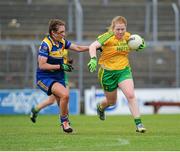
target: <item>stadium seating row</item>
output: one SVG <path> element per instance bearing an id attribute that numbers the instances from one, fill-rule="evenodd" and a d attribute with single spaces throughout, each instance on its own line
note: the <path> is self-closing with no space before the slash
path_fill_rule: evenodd
<path id="1" fill-rule="evenodd" d="M 47 0 L 46 1 L 32 0 L 32 2 L 29 6 L 25 0 L 16 1 L 8 0 L 9 1 L 1 0 L 0 11 L 1 37 L 5 39 L 14 38 L 25 39 L 41 39 L 47 31 L 47 27 L 49 19 L 54 18 L 60 18 L 68 22 L 68 1 L 60 0 L 62 1 L 53 1 L 51 2 Z M 132 33 L 138 33 L 148 39 L 152 39 L 152 15 L 150 18 L 150 32 L 145 34 L 145 27 L 146 1 L 139 0 L 135 3 L 133 0 L 123 1 L 109 1 L 108 5 L 103 6 L 102 0 L 96 1 L 91 1 L 83 0 L 82 5 L 84 18 L 83 27 L 83 40 L 91 40 L 95 38 L 99 34 L 104 32 L 108 27 L 110 23 L 112 18 L 117 15 L 125 16 L 128 20 L 128 30 Z M 158 5 L 158 40 L 173 40 L 175 36 L 174 29 L 174 16 L 172 7 L 170 2 L 160 2 Z M 75 31 L 75 27 L 73 25 L 73 32 L 69 33 L 69 38 L 76 39 Z M 73 21 L 76 19 L 73 15 Z M 13 24 L 14 19 L 17 21 Z"/>

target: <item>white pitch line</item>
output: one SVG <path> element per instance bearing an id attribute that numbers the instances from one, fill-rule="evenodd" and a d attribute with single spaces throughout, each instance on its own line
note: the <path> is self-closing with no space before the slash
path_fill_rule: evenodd
<path id="1" fill-rule="evenodd" d="M 125 139 L 117 138 L 119 139 L 117 139 L 119 144 L 122 145 L 126 145 L 130 144 L 129 140 Z"/>

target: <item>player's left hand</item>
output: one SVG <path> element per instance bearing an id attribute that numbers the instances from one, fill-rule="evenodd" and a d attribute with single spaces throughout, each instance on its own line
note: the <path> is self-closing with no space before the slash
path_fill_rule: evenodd
<path id="1" fill-rule="evenodd" d="M 91 58 L 88 64 L 88 68 L 90 72 L 92 72 L 96 71 L 97 63 L 97 59 L 98 58 L 95 57 Z"/>
<path id="2" fill-rule="evenodd" d="M 73 65 L 67 64 L 61 64 L 60 66 L 60 70 L 63 70 L 68 72 L 72 72 L 73 69 L 75 69 L 71 66 Z"/>
<path id="3" fill-rule="evenodd" d="M 143 42 L 136 51 L 141 51 L 146 48 L 146 44 L 143 38 L 142 40 Z"/>

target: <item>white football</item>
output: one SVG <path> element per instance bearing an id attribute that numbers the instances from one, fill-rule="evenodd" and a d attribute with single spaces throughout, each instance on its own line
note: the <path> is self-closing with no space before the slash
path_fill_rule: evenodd
<path id="1" fill-rule="evenodd" d="M 136 34 L 134 34 L 130 36 L 128 40 L 128 45 L 130 49 L 135 50 L 139 48 L 139 47 L 143 42 L 142 38 L 140 38 L 142 37 Z"/>

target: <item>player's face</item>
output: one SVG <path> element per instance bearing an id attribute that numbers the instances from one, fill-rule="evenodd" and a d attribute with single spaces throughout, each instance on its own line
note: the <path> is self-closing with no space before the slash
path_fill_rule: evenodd
<path id="1" fill-rule="evenodd" d="M 52 34 L 53 34 L 53 38 L 57 41 L 60 40 L 65 37 L 65 26 L 58 26 L 58 30 L 57 31 L 53 31 Z"/>
<path id="2" fill-rule="evenodd" d="M 124 35 L 126 31 L 126 25 L 123 23 L 115 23 L 115 25 L 113 31 L 115 35 L 116 38 L 118 39 L 122 39 L 122 38 Z"/>

